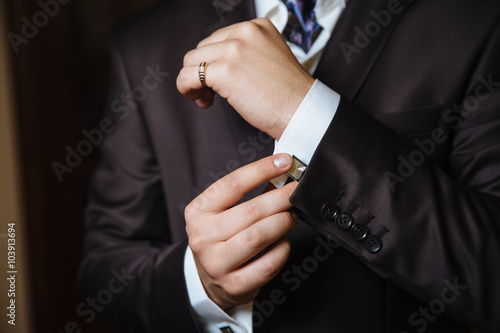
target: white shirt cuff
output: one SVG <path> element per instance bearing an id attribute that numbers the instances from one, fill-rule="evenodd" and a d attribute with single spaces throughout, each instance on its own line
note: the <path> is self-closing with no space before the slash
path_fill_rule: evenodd
<path id="1" fill-rule="evenodd" d="M 223 310 L 208 297 L 203 286 L 198 273 L 192 252 L 188 245 L 185 253 L 184 264 L 184 273 L 190 302 L 193 315 L 198 325 L 202 332 L 213 333 L 221 333 L 221 328 L 229 326 L 234 333 L 252 333 L 252 311 L 253 303 L 244 304 L 233 308 L 229 311 L 230 315 Z"/>
<path id="2" fill-rule="evenodd" d="M 289 123 L 282 135 L 280 140 L 275 142 L 275 147 L 274 154 L 283 153 L 294 155 L 305 164 L 309 164 L 315 151 L 329 126 L 338 108 L 340 101 L 340 95 L 322 83 L 318 80 L 316 80 Z M 278 188 L 283 186 L 288 177 L 286 174 L 271 180 L 271 183 Z"/>

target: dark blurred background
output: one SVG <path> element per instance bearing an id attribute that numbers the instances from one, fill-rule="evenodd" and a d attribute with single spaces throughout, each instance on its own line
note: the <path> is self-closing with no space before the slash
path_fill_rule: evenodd
<path id="1" fill-rule="evenodd" d="M 23 332 L 83 332 L 112 332 L 97 320 L 87 325 L 76 312 L 77 306 L 84 301 L 78 290 L 76 280 L 77 270 L 82 257 L 83 214 L 88 179 L 98 162 L 97 148 L 69 173 L 64 173 L 61 182 L 52 168 L 54 160 L 64 164 L 67 153 L 65 146 L 75 147 L 84 137 L 81 130 L 98 128 L 105 103 L 108 80 L 108 66 L 107 39 L 111 26 L 120 19 L 151 6 L 159 0 L 1 0 L 3 5 L 2 24 L 7 35 L 2 34 L 2 51 L 8 64 L 7 71 L 0 73 L 10 89 L 15 154 L 18 158 L 17 171 L 19 178 L 20 207 L 22 211 L 25 234 L 23 244 L 26 254 L 28 276 L 26 280 L 27 285 L 25 309 L 19 308 L 17 321 L 30 320 Z M 26 28 L 26 21 L 39 24 L 37 33 Z M 7 332 L 15 332 L 22 328 L 9 326 Z M 28 313 L 31 319 L 19 317 L 20 313 Z M 70 321 L 77 323 L 78 327 L 67 326 Z"/>

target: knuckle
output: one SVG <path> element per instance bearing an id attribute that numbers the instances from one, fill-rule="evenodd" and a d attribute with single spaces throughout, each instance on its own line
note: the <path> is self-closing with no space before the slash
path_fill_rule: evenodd
<path id="1" fill-rule="evenodd" d="M 242 287 L 243 285 L 244 287 L 244 281 L 241 281 L 241 280 L 237 275 L 233 274 L 233 275 L 227 278 L 224 282 L 224 291 L 229 295 L 232 297 L 238 297 L 244 294 Z"/>
<path id="2" fill-rule="evenodd" d="M 250 302 L 256 298 L 259 294 L 260 288 L 249 289 L 248 284 L 247 276 L 238 274 L 231 274 L 224 280 L 223 289 L 224 291 L 232 300 L 234 304 L 244 304 Z"/>
<path id="3" fill-rule="evenodd" d="M 205 40 L 201 40 L 201 41 L 197 43 L 196 49 L 197 49 L 204 46 L 206 43 L 206 41 Z"/>
<path id="4" fill-rule="evenodd" d="M 281 246 L 282 246 L 284 254 L 285 254 L 284 259 L 286 261 L 291 251 L 291 243 L 286 239 L 284 239 L 280 245 Z"/>
<path id="5" fill-rule="evenodd" d="M 215 199 L 226 191 L 224 182 L 225 182 L 224 178 L 213 183 L 209 186 L 201 193 L 197 196 L 195 201 L 197 209 L 201 212 L 209 212 L 213 201 Z"/>
<path id="6" fill-rule="evenodd" d="M 285 204 L 290 208 L 292 208 L 293 207 L 291 203 L 290 202 L 290 197 L 288 193 L 288 190 L 283 188 L 281 188 L 276 191 L 277 198 L 278 196 L 277 200 L 279 200 L 281 204 Z"/>
<path id="7" fill-rule="evenodd" d="M 294 228 L 297 224 L 297 222 L 290 212 L 284 212 L 281 216 L 283 224 L 288 231 Z"/>
<path id="8" fill-rule="evenodd" d="M 248 303 L 254 300 L 258 295 L 260 291 L 260 287 L 248 287 L 248 275 L 234 272 L 220 279 L 221 284 L 220 285 L 223 292 L 226 296 L 234 305 Z M 260 285 L 264 285 L 267 281 L 263 281 Z"/>
<path id="9" fill-rule="evenodd" d="M 226 61 L 222 64 L 220 66 L 221 73 L 223 77 L 233 77 L 237 70 L 237 65 L 235 64 L 230 60 L 229 60 L 227 61 Z"/>
<path id="10" fill-rule="evenodd" d="M 226 191 L 233 192 L 238 191 L 241 185 L 241 180 L 238 172 L 233 172 L 229 174 L 224 178 L 223 179 L 223 189 L 228 190 Z"/>
<path id="11" fill-rule="evenodd" d="M 193 202 L 191 202 L 191 203 L 187 205 L 184 211 L 184 216 L 187 224 L 188 223 L 196 219 L 198 215 L 199 211 L 198 210 Z"/>
<path id="12" fill-rule="evenodd" d="M 207 230 L 204 230 L 205 238 L 211 242 L 212 243 L 217 243 L 222 238 L 223 230 L 220 228 L 215 227 L 215 228 L 212 227 Z"/>
<path id="13" fill-rule="evenodd" d="M 181 79 L 184 81 L 188 81 L 190 76 L 193 73 L 185 67 L 181 70 L 180 75 L 181 73 Z"/>
<path id="14" fill-rule="evenodd" d="M 283 263 L 280 261 L 274 260 L 270 258 L 265 258 L 264 263 L 263 261 L 262 271 L 263 275 L 269 279 L 275 276 L 280 270 L 284 262 Z"/>
<path id="15" fill-rule="evenodd" d="M 247 37 L 253 38 L 255 35 L 256 34 L 260 32 L 260 28 L 258 24 L 256 22 L 252 21 L 249 21 L 242 23 L 240 27 L 241 31 L 242 34 Z"/>
<path id="16" fill-rule="evenodd" d="M 183 58 L 183 65 L 185 66 L 191 63 L 192 53 L 194 51 L 190 51 L 186 53 Z"/>
<path id="17" fill-rule="evenodd" d="M 269 18 L 265 17 L 262 18 L 260 18 L 259 21 L 261 24 L 268 26 L 274 26 Z"/>
<path id="18" fill-rule="evenodd" d="M 207 210 L 211 201 L 215 196 L 216 195 L 211 188 L 209 188 L 197 196 L 196 200 L 195 209 L 196 209 L 196 213 L 195 217 L 199 217 L 202 213 L 202 212 Z"/>
<path id="19" fill-rule="evenodd" d="M 203 268 L 205 271 L 205 273 L 214 279 L 219 279 L 223 274 L 222 267 L 219 260 L 214 256 L 213 256 L 208 258 L 211 258 L 203 263 L 202 264 Z"/>
<path id="20" fill-rule="evenodd" d="M 188 242 L 188 244 L 194 254 L 197 254 L 202 253 L 205 247 L 205 242 L 204 238 L 201 233 L 195 231 L 191 231 L 189 235 Z"/>
<path id="21" fill-rule="evenodd" d="M 185 67 L 181 69 L 177 77 L 176 84 L 178 89 L 181 90 L 183 91 L 181 92 L 185 92 L 188 90 L 187 83 L 188 83 L 190 78 L 189 77 L 191 74 L 187 68 Z"/>
<path id="22" fill-rule="evenodd" d="M 256 203 L 252 201 L 250 201 L 244 204 L 245 209 L 244 210 L 244 215 L 248 220 L 255 221 L 260 220 L 262 215 L 262 210 L 261 206 Z"/>
<path id="23" fill-rule="evenodd" d="M 286 262 L 290 254 L 291 248 L 290 242 L 285 239 L 278 245 L 280 248 L 280 256 L 275 256 L 263 257 L 264 260 L 262 268 L 263 273 L 266 278 L 269 279 L 273 278 L 282 268 Z"/>
<path id="24" fill-rule="evenodd" d="M 271 26 L 274 26 L 270 20 L 269 18 L 263 17 L 261 18 L 257 18 L 252 21 L 256 24 L 256 25 L 261 27 L 268 28 Z"/>
<path id="25" fill-rule="evenodd" d="M 259 162 L 255 164 L 256 170 L 259 173 L 257 174 L 263 175 L 267 178 L 268 177 L 273 173 L 275 169 L 274 164 L 270 163 L 268 162 L 270 161 L 259 161 Z"/>
<path id="26" fill-rule="evenodd" d="M 227 42 L 229 43 L 228 47 L 228 53 L 231 54 L 232 57 L 238 57 L 244 52 L 245 44 L 242 40 L 238 39 L 233 39 Z"/>
<path id="27" fill-rule="evenodd" d="M 179 91 L 183 86 L 184 85 L 182 85 L 184 81 L 185 70 L 183 67 L 179 72 L 178 77 L 177 75 L 176 85 Z"/>
<path id="28" fill-rule="evenodd" d="M 244 237 L 243 242 L 248 246 L 253 249 L 256 249 L 260 247 L 264 243 L 266 238 L 264 234 L 260 229 L 256 228 L 248 228 L 244 234 Z"/>
<path id="29" fill-rule="evenodd" d="M 286 184 L 288 185 L 283 187 L 282 186 L 283 191 L 283 195 L 286 197 L 283 199 L 289 201 L 291 197 L 295 190 L 296 186 L 288 186 L 290 184 Z M 291 184 L 294 185 L 296 184 Z"/>

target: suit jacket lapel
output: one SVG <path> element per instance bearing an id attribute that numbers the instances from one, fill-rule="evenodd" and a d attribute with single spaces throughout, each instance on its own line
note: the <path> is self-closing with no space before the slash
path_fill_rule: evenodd
<path id="1" fill-rule="evenodd" d="M 207 26 L 206 33 L 207 36 L 213 32 L 221 28 L 240 22 L 251 20 L 256 17 L 256 12 L 255 7 L 254 0 L 243 0 L 237 1 L 236 0 L 237 4 L 233 6 L 226 3 L 226 1 L 218 0 L 214 0 L 212 3 L 214 9 L 217 15 L 217 21 L 213 24 Z"/>
<path id="2" fill-rule="evenodd" d="M 340 18 L 326 47 L 316 71 L 316 78 L 349 100 L 354 101 L 365 80 L 397 23 L 411 4 L 413 0 L 378 0 L 372 1 L 350 0 L 344 12 Z M 390 14 L 382 18 L 376 14 L 382 12 Z"/>
<path id="3" fill-rule="evenodd" d="M 218 16 L 218 21 L 207 27 L 206 32 L 207 36 L 219 29 L 237 23 L 254 19 L 256 15 L 254 0 L 242 0 L 237 6 L 230 7 L 224 3 L 224 7 L 217 7 L 218 2 L 214 0 L 213 4 Z M 239 147 L 243 144 L 247 145 L 250 137 L 259 137 L 259 130 L 250 125 L 230 106 L 226 100 L 216 96 L 214 103 L 214 107 L 221 108 L 224 110 L 228 124 L 233 137 L 233 141 L 235 150 L 239 152 Z M 267 144 L 259 142 L 257 147 L 266 146 L 262 149 L 255 149 L 256 154 L 255 159 L 259 159 L 272 153 L 274 146 L 272 142 Z M 248 161 L 238 152 L 238 156 L 242 165 L 248 164 Z"/>

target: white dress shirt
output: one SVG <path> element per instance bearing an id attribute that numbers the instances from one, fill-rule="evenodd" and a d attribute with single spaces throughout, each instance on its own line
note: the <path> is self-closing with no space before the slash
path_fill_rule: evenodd
<path id="1" fill-rule="evenodd" d="M 316 80 L 294 115 L 281 137 L 275 144 L 274 154 L 279 153 L 287 153 L 295 156 L 308 165 L 313 154 L 332 120 L 340 102 L 340 96 L 335 92 L 320 82 Z M 209 299 L 200 280 L 191 250 L 187 247 L 184 263 L 184 272 L 193 315 L 202 331 L 212 333 L 220 333 L 222 327 L 230 327 L 234 333 L 252 333 L 252 303 L 234 307 L 231 311 L 225 312 Z M 307 54 L 299 47 L 289 42 L 287 43 L 298 60 L 311 75 L 315 70 L 325 47 L 338 20 L 345 7 L 345 0 L 318 0 L 315 9 L 316 19 L 323 29 Z M 278 31 L 283 32 L 288 20 L 288 11 L 282 0 L 255 0 L 257 17 L 266 17 L 274 24 Z M 287 175 L 273 179 L 272 183 L 279 187 L 286 181 Z"/>

